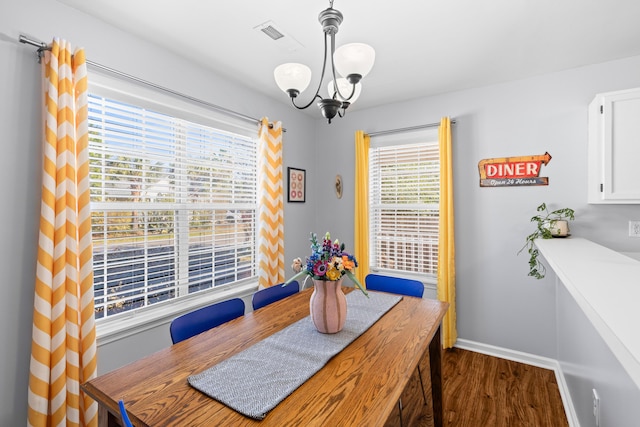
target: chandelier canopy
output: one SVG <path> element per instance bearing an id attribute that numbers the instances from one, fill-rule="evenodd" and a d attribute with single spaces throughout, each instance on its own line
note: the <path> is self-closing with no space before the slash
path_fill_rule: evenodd
<path id="1" fill-rule="evenodd" d="M 299 109 L 306 109 L 318 98 L 317 104 L 329 124 L 335 116 L 343 117 L 348 107 L 356 101 L 361 91 L 361 81 L 372 69 L 375 59 L 375 51 L 371 46 L 361 43 L 350 43 L 335 50 L 335 36 L 343 19 L 342 13 L 333 8 L 333 0 L 330 0 L 330 8 L 321 11 L 318 18 L 324 32 L 324 50 L 323 65 L 319 82 L 315 94 L 309 103 L 303 106 L 296 105 L 295 98 L 308 87 L 311 81 L 311 71 L 309 67 L 303 64 L 295 63 L 288 63 L 282 64 L 275 68 L 274 75 L 278 87 L 289 95 L 294 106 Z M 319 94 L 322 87 L 328 59 L 328 53 L 330 54 L 331 74 L 332 78 L 327 87 L 328 97 L 324 98 Z M 336 78 L 336 72 L 343 77 Z"/>

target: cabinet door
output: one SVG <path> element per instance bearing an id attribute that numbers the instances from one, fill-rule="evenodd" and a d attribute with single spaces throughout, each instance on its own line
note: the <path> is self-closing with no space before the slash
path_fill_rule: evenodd
<path id="1" fill-rule="evenodd" d="M 590 144 L 589 157 L 594 156 L 590 161 L 589 182 L 590 190 L 599 190 L 596 194 L 590 193 L 589 203 L 640 203 L 640 89 L 629 90 L 602 94 L 596 97 L 590 112 L 590 121 L 593 120 L 597 123 L 590 123 Z"/>
<path id="2" fill-rule="evenodd" d="M 640 91 L 623 93 L 606 97 L 603 105 L 604 127 L 604 186 L 603 191 L 605 199 L 616 200 L 625 200 L 634 199 L 640 201 Z"/>

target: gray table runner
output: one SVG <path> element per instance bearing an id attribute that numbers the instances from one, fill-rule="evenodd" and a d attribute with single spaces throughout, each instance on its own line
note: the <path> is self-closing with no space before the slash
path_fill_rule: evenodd
<path id="1" fill-rule="evenodd" d="M 189 377 L 188 381 L 190 385 L 212 398 L 253 419 L 262 420 L 266 414 L 324 366 L 333 357 L 363 333 L 396 304 L 401 300 L 401 296 L 382 293 L 369 293 L 369 300 L 357 290 L 347 294 L 347 319 L 344 329 L 336 334 L 322 334 L 316 330 L 309 316 L 270 336 L 237 354 L 198 374 Z"/>

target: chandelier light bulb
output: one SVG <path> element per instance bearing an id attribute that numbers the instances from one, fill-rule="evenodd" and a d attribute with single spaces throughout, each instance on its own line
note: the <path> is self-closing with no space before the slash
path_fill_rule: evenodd
<path id="1" fill-rule="evenodd" d="M 349 104 L 353 104 L 358 98 L 360 94 L 362 89 L 362 85 L 358 82 L 355 87 L 355 91 L 352 97 L 348 100 L 342 97 L 349 97 L 351 94 L 353 89 L 353 85 L 348 82 L 346 78 L 337 78 L 337 85 L 340 93 L 336 93 L 336 99 L 343 102 L 349 102 Z M 333 80 L 328 83 L 327 89 L 330 97 L 334 97 L 334 82 Z"/>
<path id="2" fill-rule="evenodd" d="M 295 63 L 284 63 L 275 68 L 274 73 L 274 77 L 279 88 L 283 91 L 288 93 L 290 90 L 294 90 L 299 93 L 304 91 L 309 86 L 311 79 L 311 71 L 309 67 L 303 64 Z"/>
<path id="3" fill-rule="evenodd" d="M 362 43 L 350 43 L 337 48 L 333 56 L 333 59 L 336 69 L 341 76 L 346 77 L 353 75 L 360 75 L 360 78 L 365 77 L 372 69 L 375 59 L 375 50 L 369 45 Z"/>

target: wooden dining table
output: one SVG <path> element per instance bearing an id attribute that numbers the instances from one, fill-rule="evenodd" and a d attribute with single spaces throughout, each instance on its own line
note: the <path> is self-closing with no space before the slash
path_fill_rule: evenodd
<path id="1" fill-rule="evenodd" d="M 370 426 L 399 425 L 400 397 L 403 404 L 402 413 L 404 426 L 414 425 L 407 421 L 410 417 L 426 419 L 436 427 L 442 426 L 443 411 L 442 396 L 440 326 L 449 304 L 438 301 L 406 296 L 363 333 L 260 420 L 249 418 L 202 393 L 189 385 L 187 378 L 205 370 L 309 315 L 309 301 L 311 289 L 307 289 L 292 296 L 274 303 L 86 382 L 82 386 L 83 391 L 99 403 L 99 426 L 120 426 L 118 400 L 124 399 L 131 422 L 136 426 Z M 421 364 L 428 367 L 422 374 L 425 388 L 432 391 L 425 401 L 416 379 Z"/>

